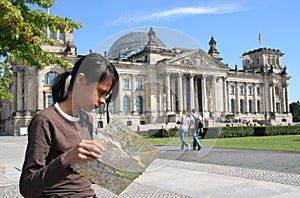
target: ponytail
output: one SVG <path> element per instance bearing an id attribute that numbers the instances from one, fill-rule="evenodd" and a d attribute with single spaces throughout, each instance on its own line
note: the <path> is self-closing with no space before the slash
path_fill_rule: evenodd
<path id="1" fill-rule="evenodd" d="M 56 102 L 61 102 L 67 99 L 68 95 L 71 91 L 72 90 L 75 79 L 75 77 L 80 66 L 85 56 L 84 56 L 80 58 L 75 64 L 72 71 L 70 71 L 60 74 L 55 78 L 51 88 L 52 88 L 52 93 L 53 101 L 54 105 Z"/>
<path id="2" fill-rule="evenodd" d="M 66 73 L 59 74 L 55 79 L 52 85 L 52 94 L 54 105 L 57 102 L 59 102 L 63 101 L 67 98 L 68 94 L 67 95 L 68 89 L 65 88 L 69 85 L 67 84 L 69 84 L 67 79 L 70 78 L 70 73 L 68 72 L 64 72 Z"/>

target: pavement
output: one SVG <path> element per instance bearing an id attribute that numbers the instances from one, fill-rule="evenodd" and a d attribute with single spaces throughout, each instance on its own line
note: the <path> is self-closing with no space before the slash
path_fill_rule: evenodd
<path id="1" fill-rule="evenodd" d="M 183 198 L 187 197 L 196 198 L 200 197 L 215 198 L 251 198 L 255 197 L 272 198 L 296 198 L 300 197 L 300 153 L 273 151 L 249 150 L 203 148 L 200 152 L 196 151 L 181 151 L 180 147 L 168 146 L 157 146 L 161 151 L 157 159 L 148 167 L 144 173 L 131 184 L 118 196 L 98 186 L 92 185 L 98 197 L 111 198 L 140 198 Z M 23 161 L 27 141 L 27 137 L 19 136 L 0 136 L 0 198 L 6 198 L 22 197 L 19 192 L 18 187 L 18 181 Z"/>

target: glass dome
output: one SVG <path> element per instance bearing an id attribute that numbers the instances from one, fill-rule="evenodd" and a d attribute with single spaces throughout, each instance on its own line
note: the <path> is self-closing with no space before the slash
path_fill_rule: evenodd
<path id="1" fill-rule="evenodd" d="M 148 41 L 148 34 L 145 32 L 132 32 L 127 34 L 126 34 L 121 37 L 115 41 L 109 50 L 108 54 L 106 55 L 110 58 L 116 58 L 128 55 L 129 54 L 133 54 L 133 52 L 139 52 L 143 50 L 146 45 Z M 158 47 L 161 47 L 166 48 L 166 46 L 159 38 L 155 37 L 156 41 Z"/>

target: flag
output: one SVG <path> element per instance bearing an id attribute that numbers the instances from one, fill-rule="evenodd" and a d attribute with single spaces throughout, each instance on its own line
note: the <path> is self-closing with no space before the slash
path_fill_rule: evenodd
<path id="1" fill-rule="evenodd" d="M 262 42 L 261 35 L 259 32 L 258 39 L 260 44 L 260 48 L 262 46 Z"/>

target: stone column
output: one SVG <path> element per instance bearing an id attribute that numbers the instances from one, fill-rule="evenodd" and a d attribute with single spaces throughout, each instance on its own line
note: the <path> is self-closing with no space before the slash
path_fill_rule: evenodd
<path id="1" fill-rule="evenodd" d="M 227 90 L 226 89 L 227 85 L 226 87 L 226 77 L 224 77 L 222 78 L 223 82 L 223 107 L 224 117 L 226 114 L 227 111 L 228 113 L 228 109 L 227 107 L 229 95 Z"/>
<path id="2" fill-rule="evenodd" d="M 231 82 L 227 81 L 226 84 L 227 82 L 227 97 L 228 95 L 227 100 L 227 106 L 226 109 L 227 107 L 227 112 L 231 113 Z M 232 113 L 234 113 L 233 111 Z"/>
<path id="3" fill-rule="evenodd" d="M 188 82 L 185 76 L 183 74 L 182 82 L 182 86 L 183 86 L 182 90 L 183 90 L 182 96 L 183 96 L 182 100 L 183 104 L 183 109 L 186 110 L 187 110 L 187 84 Z"/>
<path id="4" fill-rule="evenodd" d="M 202 80 L 201 84 L 202 88 L 201 86 L 202 92 L 202 101 L 203 111 L 204 113 L 208 111 L 207 104 L 208 106 L 207 101 L 206 86 L 206 75 L 202 75 L 202 79 L 200 80 Z"/>
<path id="5" fill-rule="evenodd" d="M 275 100 L 276 96 L 275 87 L 276 87 L 274 83 L 271 88 L 272 94 L 271 100 L 272 112 L 276 113 L 274 112 L 276 112 L 276 107 Z"/>
<path id="6" fill-rule="evenodd" d="M 235 107 L 236 113 L 240 113 L 240 94 L 239 85 L 237 81 L 236 84 L 236 109 Z"/>
<path id="7" fill-rule="evenodd" d="M 179 84 L 178 89 L 178 94 L 179 106 L 181 113 L 183 109 L 183 90 L 182 79 L 182 75 L 184 75 L 180 72 L 178 75 L 178 86 Z"/>
<path id="8" fill-rule="evenodd" d="M 245 83 L 245 108 L 244 106 L 245 113 L 249 112 L 250 114 L 249 109 L 249 103 L 248 88 L 249 84 L 247 83 Z"/>
<path id="9" fill-rule="evenodd" d="M 282 92 L 283 96 L 282 99 L 283 97 L 282 103 L 284 103 L 280 105 L 284 108 L 282 108 L 282 112 L 284 113 L 288 112 L 286 110 L 286 98 L 285 93 L 286 95 L 285 90 L 286 89 L 285 86 L 282 87 Z"/>
<path id="10" fill-rule="evenodd" d="M 257 90 L 256 84 L 253 84 L 253 109 L 254 113 L 257 113 L 258 112 L 257 105 L 257 92 L 256 88 Z"/>
<path id="11" fill-rule="evenodd" d="M 194 83 L 194 74 L 191 74 L 190 77 L 190 105 L 191 109 L 194 109 L 195 107 L 195 99 L 194 92 L 195 94 Z"/>
<path id="12" fill-rule="evenodd" d="M 290 111 L 288 99 L 288 84 L 289 86 L 288 82 L 285 87 L 285 98 L 284 98 L 286 106 L 286 112 L 289 113 Z"/>
<path id="13" fill-rule="evenodd" d="M 171 111 L 171 88 L 170 77 L 170 73 L 166 73 L 165 79 L 166 95 L 166 104 L 167 108 L 166 109 L 167 111 Z"/>

